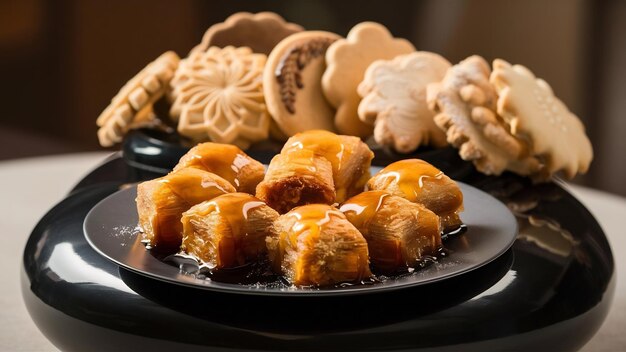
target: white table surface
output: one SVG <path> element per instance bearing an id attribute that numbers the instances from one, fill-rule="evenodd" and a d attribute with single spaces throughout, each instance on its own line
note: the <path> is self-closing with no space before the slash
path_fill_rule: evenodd
<path id="1" fill-rule="evenodd" d="M 0 230 L 3 241 L 0 247 L 0 293 L 0 351 L 56 351 L 55 347 L 43 337 L 31 320 L 22 301 L 19 278 L 22 253 L 26 240 L 38 220 L 56 203 L 90 170 L 99 164 L 109 154 L 101 152 L 95 152 L 16 160 L 0 162 Z M 604 230 L 611 244 L 616 261 L 618 275 L 617 288 L 612 308 L 606 321 L 597 334 L 582 350 L 586 352 L 607 352 L 626 351 L 626 235 L 623 230 L 623 222 L 626 217 L 626 198 L 616 196 L 586 188 L 570 186 L 570 190 L 596 217 Z"/>

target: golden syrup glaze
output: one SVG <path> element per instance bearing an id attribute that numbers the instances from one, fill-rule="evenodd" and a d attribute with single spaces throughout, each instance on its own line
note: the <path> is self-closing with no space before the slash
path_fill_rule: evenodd
<path id="1" fill-rule="evenodd" d="M 219 239 L 218 243 L 214 243 L 216 249 L 219 248 L 216 252 L 214 267 L 218 268 L 231 267 L 245 264 L 246 260 L 246 253 L 242 250 L 246 247 L 243 243 L 247 237 L 246 224 L 250 211 L 266 204 L 250 194 L 242 193 L 228 193 L 198 204 L 184 214 L 182 219 L 185 236 L 193 236 L 192 227 L 193 223 L 192 216 L 201 218 L 213 213 L 217 214 L 223 218 L 229 228 L 218 232 L 212 235 Z M 206 262 L 208 258 L 198 258 L 202 261 Z"/>
<path id="2" fill-rule="evenodd" d="M 290 138 L 285 144 L 280 153 L 288 153 L 297 150 L 306 149 L 314 151 L 316 154 L 325 158 L 331 163 L 334 173 L 338 172 L 342 167 L 343 160 L 350 157 L 350 151 L 346 147 L 340 135 L 324 130 L 311 130 L 304 132 L 298 133 Z"/>
<path id="3" fill-rule="evenodd" d="M 418 201 L 421 193 L 426 183 L 435 184 L 443 184 L 449 182 L 445 178 L 443 172 L 432 165 L 420 159 L 406 159 L 390 164 L 373 177 L 378 180 L 382 180 L 381 185 L 375 188 L 386 189 L 391 183 L 395 183 L 403 194 L 405 198 L 413 202 Z"/>
<path id="4" fill-rule="evenodd" d="M 282 159 L 280 164 L 274 163 L 280 167 L 285 168 L 287 163 L 296 173 L 302 172 L 306 174 L 314 174 L 318 172 L 315 160 L 318 156 L 311 150 L 304 149 L 302 150 L 294 150 L 293 152 L 286 154 L 277 154 L 274 158 Z"/>
<path id="5" fill-rule="evenodd" d="M 219 176 L 213 173 L 199 169 L 191 168 L 185 168 L 173 172 L 159 179 L 158 182 L 168 186 L 169 191 L 173 193 L 183 202 L 187 203 L 190 207 L 201 202 L 208 200 L 223 194 L 235 192 L 234 187 L 228 182 Z"/>
<path id="6" fill-rule="evenodd" d="M 180 159 L 179 163 L 174 167 L 174 172 L 184 168 L 197 168 L 217 174 L 229 182 L 239 190 L 241 183 L 238 177 L 241 169 L 250 164 L 251 160 L 241 149 L 234 145 L 206 142 L 197 145 L 191 149 Z"/>
<path id="7" fill-rule="evenodd" d="M 297 207 L 285 215 L 296 219 L 296 220 L 289 231 L 287 240 L 291 247 L 296 248 L 298 245 L 298 241 L 303 234 L 307 232 L 307 242 L 315 241 L 325 230 L 325 225 L 331 221 L 331 217 L 333 216 L 345 219 L 345 215 L 337 209 L 328 205 L 320 204 L 311 204 L 309 205 Z"/>
<path id="8" fill-rule="evenodd" d="M 346 217 L 364 236 L 367 235 L 369 224 L 383 205 L 388 196 L 390 196 L 389 192 L 378 190 L 362 192 L 361 193 L 349 199 L 341 205 L 339 209 Z"/>

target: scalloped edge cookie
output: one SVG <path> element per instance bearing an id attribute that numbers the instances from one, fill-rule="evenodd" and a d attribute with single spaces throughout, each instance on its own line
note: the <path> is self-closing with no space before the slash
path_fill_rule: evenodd
<path id="1" fill-rule="evenodd" d="M 519 65 L 512 65 L 500 58 L 493 61 L 493 71 L 490 77 L 490 81 L 498 92 L 497 112 L 510 126 L 510 130 L 512 134 L 529 142 L 532 149 L 532 153 L 540 158 L 545 165 L 540 177 L 548 178 L 558 171 L 562 171 L 567 178 L 572 178 L 578 173 L 586 173 L 593 157 L 592 146 L 585 132 L 585 127 L 577 116 L 573 114 L 561 100 L 556 97 L 548 83 L 538 78 L 526 67 Z"/>
<path id="2" fill-rule="evenodd" d="M 415 47 L 405 39 L 393 37 L 387 28 L 379 23 L 371 22 L 362 22 L 352 28 L 345 39 L 338 40 L 329 47 L 326 56 L 327 67 L 322 78 L 322 87 L 326 98 L 331 105 L 337 109 L 334 120 L 335 125 L 338 131 L 343 134 L 366 137 L 372 134 L 372 124 L 365 123 L 358 118 L 357 111 L 359 103 L 361 99 L 357 92 L 357 87 L 363 79 L 367 67 L 376 60 L 392 59 L 396 56 L 410 53 L 415 51 Z"/>
<path id="3" fill-rule="evenodd" d="M 216 46 L 222 48 L 227 46 L 244 47 L 242 46 L 250 47 L 253 52 L 268 55 L 277 44 L 283 39 L 292 34 L 303 31 L 305 29 L 297 24 L 288 22 L 281 16 L 273 12 L 260 12 L 255 14 L 247 12 L 239 12 L 230 16 L 223 22 L 212 25 L 204 34 L 201 43 L 191 50 L 190 54 L 200 51 L 206 51 L 209 47 Z"/>

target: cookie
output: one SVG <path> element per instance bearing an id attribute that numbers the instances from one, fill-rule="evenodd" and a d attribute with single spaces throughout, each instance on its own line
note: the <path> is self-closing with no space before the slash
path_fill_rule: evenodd
<path id="1" fill-rule="evenodd" d="M 108 147 L 120 142 L 129 129 L 134 126 L 143 124 L 155 119 L 153 111 L 153 104 L 164 95 L 179 63 L 179 57 L 174 51 L 168 51 L 149 64 L 124 85 L 97 119 L 96 123 L 99 127 L 97 134 L 101 146 Z"/>
<path id="2" fill-rule="evenodd" d="M 367 67 L 376 60 L 383 59 L 391 59 L 398 55 L 410 53 L 415 51 L 414 45 L 404 39 L 394 38 L 384 25 L 372 22 L 362 22 L 351 29 L 346 39 L 341 39 L 332 44 L 326 53 L 326 62 L 328 66 L 322 78 L 322 86 L 325 96 L 332 106 L 337 109 L 335 116 L 335 125 L 338 131 L 343 134 L 367 137 L 372 133 L 372 126 L 359 120 L 357 114 L 358 105 L 361 99 L 357 93 L 357 87 L 363 79 Z"/>
<path id="3" fill-rule="evenodd" d="M 291 34 L 303 31 L 303 29 L 300 25 L 286 22 L 282 17 L 275 13 L 271 12 L 262 12 L 254 14 L 246 12 L 239 12 L 228 17 L 224 22 L 213 25 L 205 32 L 201 43 L 192 49 L 191 53 L 201 51 L 205 51 L 210 47 L 214 46 L 222 48 L 228 46 L 240 47 L 245 46 L 251 48 L 253 52 L 268 55 L 275 46 L 283 39 Z"/>
<path id="4" fill-rule="evenodd" d="M 499 95 L 497 106 L 498 114 L 510 125 L 511 133 L 530 142 L 534 154 L 538 156 L 545 164 L 542 174 L 547 177 L 562 170 L 566 177 L 571 178 L 577 174 L 586 172 L 593 157 L 593 152 L 591 144 L 585 132 L 584 126 L 577 116 L 570 112 L 564 103 L 555 96 L 550 86 L 544 80 L 536 78 L 530 70 L 520 65 L 512 65 L 505 61 L 496 58 L 493 64 L 493 69 L 490 80 L 495 87 Z"/>
<path id="5" fill-rule="evenodd" d="M 233 143 L 243 148 L 247 147 L 250 143 L 267 139 L 269 131 L 270 117 L 267 111 L 263 95 L 262 74 L 266 59 L 266 55 L 253 53 L 250 48 L 244 47 L 236 48 L 230 46 L 223 48 L 212 47 L 204 52 L 195 52 L 181 62 L 171 82 L 173 103 L 170 112 L 171 117 L 178 120 L 178 132 L 196 142 L 209 140 L 220 143 Z"/>
<path id="6" fill-rule="evenodd" d="M 538 160 L 531 155 L 527 145 L 524 141 L 511 135 L 507 125 L 496 114 L 497 93 L 489 81 L 490 68 L 487 62 L 480 56 L 471 56 L 449 69 L 441 82 L 430 84 L 427 89 L 427 100 L 430 108 L 437 114 L 434 119 L 435 123 L 446 132 L 448 142 L 459 149 L 460 156 L 465 160 L 471 160 L 480 172 L 491 175 L 498 175 L 507 169 L 522 175 L 528 175 L 537 173 L 541 166 Z"/>
<path id="7" fill-rule="evenodd" d="M 358 85 L 358 93 L 362 99 L 358 107 L 358 114 L 360 119 L 371 124 L 375 124 L 374 137 L 378 144 L 391 147 L 401 153 L 410 153 L 422 145 L 430 145 L 436 147 L 443 147 L 447 145 L 446 136 L 433 121 L 434 114 L 428 107 L 426 99 L 426 90 L 429 83 L 441 81 L 450 66 L 449 62 L 439 55 L 429 52 L 421 51 L 399 56 L 391 60 L 378 60 L 371 64 L 366 71 L 363 81 Z"/>
<path id="8" fill-rule="evenodd" d="M 326 100 L 322 92 L 321 78 L 326 68 L 324 56 L 328 47 L 340 37 L 334 33 L 322 31 L 306 31 L 291 35 L 280 42 L 269 55 L 263 76 L 263 88 L 268 109 L 278 126 L 286 135 L 291 136 L 299 132 L 315 129 L 334 130 L 334 122 L 335 110 Z"/>

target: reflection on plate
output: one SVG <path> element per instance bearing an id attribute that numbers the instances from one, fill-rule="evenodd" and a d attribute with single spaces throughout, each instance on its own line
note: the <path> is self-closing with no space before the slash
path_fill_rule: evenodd
<path id="1" fill-rule="evenodd" d="M 227 283 L 208 279 L 187 273 L 183 269 L 156 257 L 144 247 L 140 240 L 141 235 L 137 229 L 138 220 L 135 202 L 136 186 L 118 191 L 98 203 L 86 216 L 83 227 L 87 241 L 100 254 L 127 269 L 152 278 L 178 284 L 210 290 L 242 294 L 281 295 L 334 295 L 375 293 L 426 284 L 462 274 L 480 267 L 499 257 L 513 244 L 518 230 L 516 220 L 506 206 L 488 194 L 468 185 L 458 182 L 464 194 L 465 211 L 460 215 L 468 230 L 463 235 L 453 236 L 444 242 L 448 255 L 436 262 L 412 273 L 385 279 L 374 284 L 345 286 L 315 289 L 288 287 L 284 285 Z"/>

